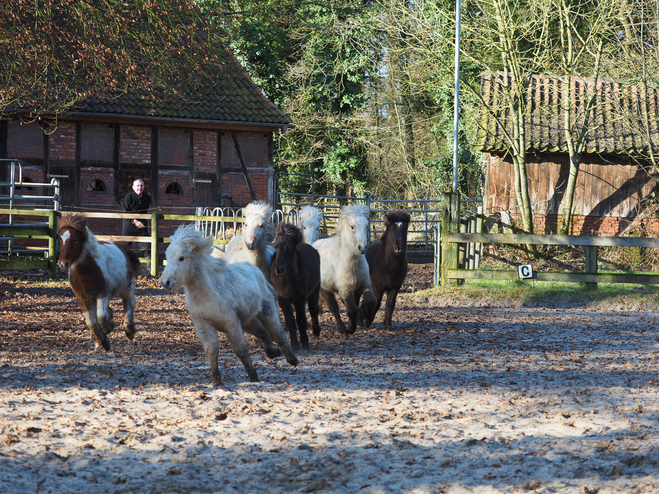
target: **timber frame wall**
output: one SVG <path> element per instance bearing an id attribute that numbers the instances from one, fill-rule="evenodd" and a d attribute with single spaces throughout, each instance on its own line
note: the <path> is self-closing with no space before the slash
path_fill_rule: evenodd
<path id="1" fill-rule="evenodd" d="M 128 122 L 64 121 L 59 123 L 54 132 L 47 134 L 38 122 L 25 123 L 15 120 L 0 120 L 0 158 L 15 158 L 24 163 L 24 177 L 34 182 L 44 182 L 55 176 L 61 183 L 61 201 L 63 209 L 94 209 L 100 211 L 120 210 L 123 198 L 130 190 L 134 179 L 142 178 L 152 199 L 152 206 L 190 212 L 196 207 L 222 207 L 222 192 L 228 193 L 241 207 L 256 199 L 270 202 L 273 188 L 273 129 L 253 127 L 197 128 L 167 125 L 149 125 L 146 119 L 143 125 Z M 0 170 L 0 182 L 7 181 L 8 167 L 2 166 Z"/>

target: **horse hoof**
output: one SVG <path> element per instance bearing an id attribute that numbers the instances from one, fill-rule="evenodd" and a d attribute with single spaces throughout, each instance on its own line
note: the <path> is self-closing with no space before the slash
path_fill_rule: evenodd
<path id="1" fill-rule="evenodd" d="M 273 359 L 274 359 L 281 356 L 283 352 L 279 349 L 275 348 L 270 348 L 272 349 L 266 349 L 266 354 L 268 358 Z"/>
<path id="2" fill-rule="evenodd" d="M 299 364 L 299 361 L 297 357 L 296 356 L 292 356 L 292 358 L 287 358 L 288 363 L 292 366 L 295 367 Z"/>

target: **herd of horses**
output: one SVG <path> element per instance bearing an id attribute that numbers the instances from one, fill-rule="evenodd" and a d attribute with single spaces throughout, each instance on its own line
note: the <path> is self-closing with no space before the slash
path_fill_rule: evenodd
<path id="1" fill-rule="evenodd" d="M 340 333 L 346 338 L 360 326 L 369 328 L 386 295 L 383 329 L 390 330 L 397 297 L 407 274 L 407 237 L 410 215 L 403 211 L 389 211 L 385 217 L 385 230 L 379 242 L 369 244 L 370 209 L 363 205 L 342 206 L 334 235 L 319 239 L 323 213 L 313 206 L 305 206 L 299 212 L 297 224 L 282 221 L 275 227 L 271 221 L 272 207 L 263 201 L 256 201 L 243 208 L 244 223 L 241 234 L 234 237 L 223 252 L 214 246 L 212 238 L 206 237 L 192 225 L 180 226 L 171 237 L 165 254 L 167 262 L 161 277 L 161 286 L 170 293 L 181 289 L 185 292 L 186 305 L 210 366 L 213 385 L 222 385 L 221 375 L 218 366 L 218 333 L 226 334 L 234 352 L 242 362 L 251 382 L 259 380 L 249 354 L 244 332 L 255 336 L 270 359 L 283 355 L 293 367 L 299 363 L 296 351 L 309 348 L 307 309 L 311 318 L 313 335 L 320 336 L 319 312 L 321 300 L 333 315 Z M 118 243 L 98 241 L 90 230 L 83 214 L 64 214 L 59 223 L 59 265 L 68 270 L 69 282 L 80 305 L 96 348 L 111 349 L 107 335 L 114 329 L 110 298 L 120 296 L 124 309 L 124 331 L 129 340 L 134 339 L 135 279 L 139 269 L 139 261 L 135 253 Z M 342 319 L 338 301 L 343 303 L 348 320 L 347 328 Z M 282 312 L 288 336 L 281 324 L 277 305 Z"/>

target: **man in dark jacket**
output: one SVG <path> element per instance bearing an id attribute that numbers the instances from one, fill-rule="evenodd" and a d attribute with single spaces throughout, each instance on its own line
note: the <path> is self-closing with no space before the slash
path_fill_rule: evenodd
<path id="1" fill-rule="evenodd" d="M 132 188 L 133 190 L 126 195 L 123 202 L 123 208 L 125 212 L 134 212 L 140 214 L 146 214 L 151 205 L 151 198 L 148 194 L 144 192 L 145 188 L 144 181 L 140 179 L 136 179 L 133 183 Z M 133 236 L 150 236 L 146 220 L 132 219 L 124 219 L 122 227 L 122 235 Z M 138 250 L 146 250 L 145 257 L 150 257 L 150 245 L 146 243 L 137 243 Z M 128 245 L 134 247 L 135 242 L 129 242 Z"/>

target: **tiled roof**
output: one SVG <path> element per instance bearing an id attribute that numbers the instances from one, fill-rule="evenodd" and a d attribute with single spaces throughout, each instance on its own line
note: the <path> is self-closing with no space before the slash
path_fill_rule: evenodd
<path id="1" fill-rule="evenodd" d="M 597 80 L 593 117 L 586 135 L 585 153 L 594 153 L 639 156 L 648 156 L 651 141 L 655 151 L 659 153 L 659 88 L 648 88 L 646 97 L 642 85 L 605 80 Z M 580 131 L 588 89 L 593 87 L 595 80 L 584 78 L 571 78 L 569 89 L 566 78 L 545 76 L 532 76 L 526 88 L 526 140 L 527 152 L 568 152 L 564 127 L 565 113 L 561 99 L 568 89 L 573 92 L 570 120 L 576 124 L 575 129 Z M 506 107 L 503 89 L 503 74 L 484 74 L 480 91 L 488 106 L 494 109 L 494 114 L 484 110 L 481 116 L 478 145 L 482 152 L 502 152 L 509 149 L 507 138 L 496 118 L 508 129 L 512 128 L 510 115 Z M 643 124 L 647 117 L 649 129 Z"/>
<path id="2" fill-rule="evenodd" d="M 69 112 L 130 116 L 182 118 L 228 122 L 274 124 L 291 125 L 291 121 L 260 91 L 234 57 L 227 51 L 227 63 L 214 66 L 211 78 L 203 77 L 207 82 L 193 88 L 186 84 L 173 81 L 166 87 L 148 89 L 120 94 L 89 97 L 73 106 Z"/>

